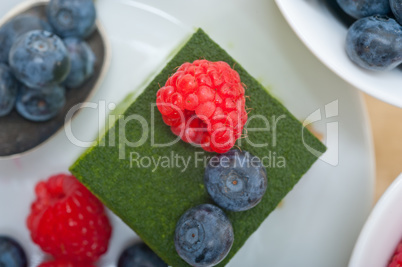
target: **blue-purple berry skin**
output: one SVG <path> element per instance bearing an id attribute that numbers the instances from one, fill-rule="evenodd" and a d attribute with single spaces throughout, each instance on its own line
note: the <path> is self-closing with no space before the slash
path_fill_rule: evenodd
<path id="1" fill-rule="evenodd" d="M 17 99 L 16 106 L 17 111 L 20 115 L 28 120 L 36 122 L 40 122 L 47 121 L 53 118 L 58 115 L 64 106 L 66 101 L 65 94 L 65 89 L 62 87 L 57 85 L 52 87 L 41 89 L 33 89 L 22 85 L 19 91 Z"/>
<path id="2" fill-rule="evenodd" d="M 27 267 L 27 258 L 25 253 L 23 249 L 20 244 L 16 241 L 8 236 L 0 235 L 0 266 L 9 267 Z"/>
<path id="3" fill-rule="evenodd" d="M 369 70 L 380 71 L 384 71 L 392 69 L 399 65 L 402 61 L 402 26 L 393 19 L 385 16 L 373 16 L 357 20 L 348 30 L 346 41 L 346 51 L 350 59 L 355 63 L 361 67 Z"/>
<path id="4" fill-rule="evenodd" d="M 10 52 L 9 59 L 10 66 L 16 78 L 29 87 L 39 89 L 54 86 L 64 81 L 70 70 L 70 59 L 66 48 L 62 40 L 54 34 L 46 31 L 35 30 L 22 35 L 13 45 Z"/>
<path id="5" fill-rule="evenodd" d="M 266 191 L 268 183 L 266 170 L 259 158 L 246 151 L 242 151 L 235 149 L 222 154 L 212 157 L 205 170 L 204 179 L 205 186 L 210 196 L 218 206 L 224 209 L 232 211 L 243 211 L 248 210 L 254 207 L 260 202 Z"/>
<path id="6" fill-rule="evenodd" d="M 161 259 L 144 243 L 137 243 L 125 249 L 120 256 L 118 262 L 117 267 L 167 267 L 168 265 Z"/>
<path id="7" fill-rule="evenodd" d="M 10 69 L 7 65 L 0 63 L 0 117 L 8 115 L 14 107 L 16 101 L 19 83 L 15 78 Z"/>
<path id="8" fill-rule="evenodd" d="M 8 63 L 9 55 L 10 50 L 13 44 L 21 35 L 33 30 L 42 30 L 51 31 L 52 29 L 50 25 L 45 21 L 34 15 L 28 14 L 22 14 L 24 15 L 19 15 L 13 18 L 5 24 L 0 28 L 0 63 Z"/>
<path id="9" fill-rule="evenodd" d="M 337 0 L 339 6 L 343 9 L 345 13 L 357 19 L 370 16 L 377 15 L 388 15 L 391 11 L 389 0 Z"/>
<path id="10" fill-rule="evenodd" d="M 186 211 L 179 220 L 176 226 L 175 235 L 175 247 L 177 252 L 182 259 L 192 266 L 200 267 L 209 266 L 215 266 L 225 258 L 229 252 L 233 244 L 234 238 L 233 228 L 231 222 L 222 210 L 216 206 L 209 204 L 202 204 Z"/>
<path id="11" fill-rule="evenodd" d="M 46 12 L 48 20 L 58 35 L 64 38 L 69 37 L 75 37 L 84 38 L 90 35 L 94 30 L 96 26 L 96 10 L 94 5 L 93 0 L 51 0 L 47 6 Z"/>
<path id="12" fill-rule="evenodd" d="M 69 54 L 71 66 L 70 72 L 63 84 L 69 88 L 75 88 L 80 86 L 92 76 L 94 72 L 94 66 L 96 58 L 92 50 L 86 42 L 74 37 L 64 39 L 65 45 Z"/>
<path id="13" fill-rule="evenodd" d="M 390 4 L 392 12 L 394 15 L 397 21 L 402 25 L 402 0 L 390 0 Z"/>

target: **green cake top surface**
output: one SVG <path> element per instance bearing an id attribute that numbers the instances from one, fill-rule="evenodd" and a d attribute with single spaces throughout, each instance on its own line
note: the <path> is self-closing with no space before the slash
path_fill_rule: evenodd
<path id="1" fill-rule="evenodd" d="M 303 128 L 300 122 L 280 103 L 265 90 L 261 84 L 252 77 L 220 47 L 199 29 L 166 66 L 146 88 L 142 94 L 131 104 L 98 144 L 86 151 L 71 167 L 71 172 L 98 197 L 109 208 L 129 226 L 170 266 L 189 266 L 176 253 L 174 243 L 174 232 L 177 221 L 187 209 L 203 203 L 212 203 L 204 187 L 203 180 L 204 169 L 208 159 L 213 155 L 182 141 L 164 147 L 159 144 L 166 144 L 176 139 L 162 119 L 155 105 L 156 93 L 178 66 L 186 62 L 192 62 L 198 59 L 206 59 L 212 61 L 224 61 L 235 68 L 246 86 L 247 106 L 250 110 L 248 123 L 246 125 L 247 138 L 238 140 L 237 146 L 261 158 L 268 171 L 268 188 L 261 202 L 253 209 L 239 213 L 225 211 L 232 223 L 234 229 L 235 241 L 229 254 L 218 266 L 224 266 L 234 255 L 312 165 L 318 159 L 306 149 L 304 142 L 314 149 L 324 152 L 326 147 L 309 132 Z"/>

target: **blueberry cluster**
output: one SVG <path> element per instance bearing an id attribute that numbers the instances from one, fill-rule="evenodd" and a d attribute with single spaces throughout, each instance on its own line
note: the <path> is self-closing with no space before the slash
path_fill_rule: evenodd
<path id="1" fill-rule="evenodd" d="M 266 191 L 267 187 L 267 175 L 266 170 L 259 158 L 250 154 L 249 152 L 236 150 L 231 150 L 224 154 L 220 154 L 211 158 L 206 168 L 204 178 L 205 186 L 211 198 L 219 206 L 227 210 L 236 212 L 248 210 L 254 207 L 260 202 Z M 232 224 L 221 208 L 214 205 L 208 204 L 203 204 L 192 208 L 185 212 L 179 220 L 176 226 L 175 235 L 175 246 L 179 256 L 192 266 L 215 266 L 225 258 L 231 249 L 234 239 L 234 234 Z"/>
<path id="2" fill-rule="evenodd" d="M 51 0 L 46 8 L 47 22 L 34 15 L 26 14 L 16 16 L 0 28 L 0 88 L 0 117 L 8 115 L 14 107 L 20 115 L 29 120 L 38 122 L 52 119 L 61 111 L 66 101 L 65 92 L 67 88 L 76 88 L 80 86 L 92 76 L 94 72 L 95 56 L 88 44 L 83 40 L 95 30 L 96 11 L 92 0 Z"/>
<path id="3" fill-rule="evenodd" d="M 393 69 L 402 63 L 402 0 L 337 0 L 340 7 L 348 14 L 358 20 L 351 25 L 348 31 L 346 39 L 346 51 L 350 59 L 356 64 L 365 69 L 377 71 L 384 71 Z"/>

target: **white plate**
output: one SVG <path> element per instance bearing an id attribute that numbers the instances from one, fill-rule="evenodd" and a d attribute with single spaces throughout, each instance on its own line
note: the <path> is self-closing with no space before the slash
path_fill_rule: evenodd
<path id="1" fill-rule="evenodd" d="M 338 20 L 334 16 L 322 0 L 275 0 L 278 6 L 291 27 L 308 48 L 329 68 L 346 81 L 357 88 L 381 100 L 402 108 L 402 73 L 399 68 L 388 72 L 376 72 L 364 70 L 353 63 L 347 56 L 345 50 L 345 43 L 347 28 Z M 327 1 L 336 1 L 334 0 L 324 0 Z"/>
<path id="2" fill-rule="evenodd" d="M 358 93 L 324 67 L 320 62 L 309 53 L 296 37 L 283 19 L 273 1 L 259 0 L 249 1 L 219 0 L 190 1 L 184 0 L 143 0 L 139 1 L 121 0 L 96 0 L 99 15 L 111 40 L 113 57 L 110 70 L 103 84 L 91 102 L 106 100 L 106 105 L 119 102 L 130 92 L 140 93 L 137 89 L 146 78 L 161 67 L 172 50 L 190 35 L 195 27 L 201 27 L 253 75 L 265 85 L 271 86 L 273 92 L 301 121 L 320 108 L 324 119 L 313 126 L 326 136 L 330 136 L 329 149 L 333 153 L 339 148 L 339 164 L 335 167 L 319 160 L 285 199 L 281 208 L 275 210 L 228 265 L 233 266 L 316 266 L 337 267 L 346 265 L 358 234 L 370 210 L 373 198 L 374 164 L 370 137 L 364 108 Z M 16 160 L 0 161 L 0 233 L 12 234 L 23 244 L 29 256 L 32 266 L 36 266 L 43 257 L 38 247 L 31 243 L 25 223 L 30 204 L 34 197 L 33 189 L 38 180 L 60 172 L 66 172 L 76 158 L 85 149 L 72 145 L 63 131 L 41 148 Z M 112 216 L 114 231 L 109 251 L 98 266 L 114 266 L 121 249 L 136 238 L 134 233 L 117 218 Z M 98 128 L 99 116 L 101 121 L 106 116 L 95 109 L 86 108 L 72 121 L 72 131 L 77 138 L 83 141 L 93 140 Z M 337 100 L 339 104 L 339 115 L 325 120 L 324 109 L 326 105 Z M 5 14 L 10 6 L 9 1 L 1 1 L 0 14 Z M 335 122 L 339 127 L 339 147 L 336 142 L 336 132 Z M 337 157 L 332 157 L 332 163 L 336 162 Z"/>
<path id="3" fill-rule="evenodd" d="M 349 266 L 350 267 L 373 266 L 387 266 L 399 243 L 402 237 L 402 213 L 399 211 L 402 204 L 402 172 L 401 175 L 393 182 L 380 199 L 371 213 L 361 232 L 353 252 Z"/>

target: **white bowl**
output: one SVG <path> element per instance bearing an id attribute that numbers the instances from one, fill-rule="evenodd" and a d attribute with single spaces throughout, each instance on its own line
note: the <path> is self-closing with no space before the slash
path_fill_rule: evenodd
<path id="1" fill-rule="evenodd" d="M 401 208 L 402 204 L 402 173 L 392 184 L 387 190 L 378 202 L 366 222 L 356 244 L 348 267 L 372 267 L 386 267 L 395 251 L 398 244 L 402 239 L 402 212 Z"/>
<path id="2" fill-rule="evenodd" d="M 308 48 L 330 69 L 346 81 L 355 87 L 381 100 L 402 108 L 402 70 L 398 68 L 394 70 L 386 72 L 375 72 L 362 69 L 349 60 L 344 49 L 347 30 L 347 27 L 339 20 L 333 14 L 323 0 L 275 0 L 279 8 L 291 27 Z M 336 1 L 334 0 L 325 0 L 328 1 Z"/>

